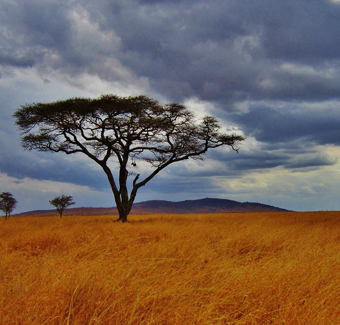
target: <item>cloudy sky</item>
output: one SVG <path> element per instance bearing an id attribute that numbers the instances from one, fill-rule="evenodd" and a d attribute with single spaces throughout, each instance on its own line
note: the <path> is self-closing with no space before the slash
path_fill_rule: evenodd
<path id="1" fill-rule="evenodd" d="M 77 96 L 94 97 L 109 93 L 124 96 L 144 94 L 163 102 L 177 102 L 185 105 L 199 116 L 210 114 L 218 117 L 226 130 L 240 132 L 248 138 L 241 146 L 238 154 L 226 148 L 209 151 L 204 162 L 190 161 L 179 163 L 164 171 L 138 192 L 137 201 L 160 199 L 175 201 L 213 197 L 264 203 L 298 211 L 313 210 L 340 210 L 340 29 L 340 0 L 318 0 L 253 1 L 245 0 L 99 0 L 95 2 L 87 0 L 0 0 L 0 192 L 11 192 L 19 203 L 16 212 L 51 208 L 48 201 L 60 194 L 72 195 L 78 206 L 115 206 L 104 172 L 83 156 L 24 151 L 20 144 L 20 135 L 11 114 L 23 104 L 34 102 L 48 102 Z"/>

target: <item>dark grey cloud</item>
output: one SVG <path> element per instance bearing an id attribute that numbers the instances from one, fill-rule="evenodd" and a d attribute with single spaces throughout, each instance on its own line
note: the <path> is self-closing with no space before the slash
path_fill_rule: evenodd
<path id="1" fill-rule="evenodd" d="M 109 10 L 104 14 L 107 18 L 102 28 L 113 29 L 122 40 L 119 58 L 127 66 L 132 68 L 135 73 L 149 78 L 153 86 L 169 97 L 179 101 L 188 96 L 196 96 L 202 99 L 226 104 L 248 99 L 322 100 L 339 97 L 340 82 L 339 75 L 339 37 L 340 12 L 338 6 L 326 1 L 317 2 L 295 1 L 276 2 L 266 1 L 262 3 L 227 1 L 200 2 L 184 1 L 175 6 L 164 2 L 141 6 L 132 13 L 129 2 L 118 10 Z M 293 64 L 289 70 L 283 63 Z"/>
<path id="2" fill-rule="evenodd" d="M 305 157 L 301 157 L 297 156 L 295 159 L 291 159 L 291 161 L 285 166 L 288 168 L 300 171 L 301 167 L 304 171 L 308 171 L 316 169 L 320 167 L 333 165 L 337 162 L 336 159 L 335 159 L 324 153 L 325 154 L 314 154 L 310 156 Z"/>
<path id="3" fill-rule="evenodd" d="M 180 175 L 182 177 L 210 177 L 217 176 L 240 177 L 253 171 L 268 170 L 279 167 L 293 171 L 308 171 L 322 167 L 336 164 L 337 160 L 329 155 L 324 150 L 320 149 L 305 147 L 301 145 L 298 150 L 293 150 L 285 148 L 268 150 L 265 145 L 260 148 L 248 151 L 242 150 L 237 154 L 218 152 L 211 151 L 207 156 L 212 161 L 218 162 L 217 167 L 213 169 L 199 170 L 192 171 L 184 168 L 176 171 L 176 175 Z"/>
<path id="4" fill-rule="evenodd" d="M 181 101 L 192 96 L 218 103 L 225 109 L 230 109 L 231 105 L 238 101 L 255 99 L 296 100 L 312 101 L 339 98 L 340 88 L 339 60 L 340 48 L 340 6 L 329 1 L 263 1 L 259 2 L 230 0 L 198 1 L 179 1 L 175 3 L 166 1 L 99 1 L 94 5 L 86 0 L 76 3 L 63 2 L 18 1 L 2 3 L 1 23 L 8 32 L 3 34 L 0 42 L 4 45 L 0 52 L 0 64 L 12 66 L 34 66 L 45 65 L 52 54 L 58 56 L 58 61 L 51 69 L 67 69 L 73 73 L 88 71 L 105 79 L 119 78 L 105 73 L 98 64 L 108 58 L 114 58 L 139 77 L 147 77 L 154 88 L 171 100 Z M 114 33 L 119 39 L 119 46 L 108 38 L 99 47 L 95 41 L 96 35 L 89 34 L 86 39 L 76 27 L 75 17 L 78 13 L 80 21 L 89 18 L 94 28 L 103 33 Z"/>
<path id="5" fill-rule="evenodd" d="M 339 134 L 340 126 L 340 107 L 330 108 L 323 106 L 318 109 L 309 107 L 305 108 L 298 107 L 297 105 L 292 104 L 290 105 L 285 105 L 279 109 L 274 107 L 258 105 L 250 108 L 249 112 L 242 114 L 232 114 L 228 115 L 231 120 L 241 126 L 246 135 L 254 137 L 259 141 L 265 143 L 272 144 L 271 148 L 273 151 L 273 144 L 275 144 L 275 148 L 290 147 L 294 142 L 305 148 L 314 144 L 323 145 L 340 145 L 340 138 Z"/>
<path id="6" fill-rule="evenodd" d="M 331 157 L 325 153 L 320 153 L 316 151 L 311 154 L 306 154 L 302 149 L 298 154 L 294 155 L 289 154 L 287 151 L 277 152 L 275 153 L 263 150 L 263 152 L 254 152 L 251 154 L 246 154 L 233 163 L 233 170 L 238 171 L 248 172 L 252 170 L 256 170 L 267 169 L 278 167 L 282 167 L 286 169 L 303 171 L 304 168 L 307 171 L 321 167 L 332 165 L 336 164 L 336 160 Z"/>
<path id="7" fill-rule="evenodd" d="M 21 56 L 22 55 L 16 56 L 15 56 L 7 54 L 1 54 L 0 57 L 0 61 L 3 65 L 7 65 L 17 67 L 31 67 L 35 65 L 36 61 L 35 59 L 30 57 L 30 55 L 26 55 L 28 54 Z"/>
<path id="8" fill-rule="evenodd" d="M 227 0 L 197 1 L 131 0 L 65 1 L 12 0 L 0 2 L 0 78 L 15 78 L 15 71 L 35 71 L 43 86 L 53 88 L 56 83 L 55 75 L 65 75 L 65 84 L 82 80 L 84 73 L 97 77 L 104 82 L 120 82 L 127 87 L 133 79 L 144 80 L 153 92 L 169 101 L 181 102 L 193 98 L 215 104 L 215 113 L 226 123 L 232 122 L 250 139 L 256 139 L 256 145 L 242 147 L 239 154 L 214 151 L 207 153 L 208 161 L 218 164 L 219 168 L 204 168 L 192 170 L 184 164 L 170 168 L 171 176 L 167 187 L 163 188 L 163 176 L 155 178 L 150 185 L 158 193 L 215 193 L 214 185 L 207 180 L 213 176 L 239 177 L 253 171 L 268 170 L 277 167 L 292 171 L 305 171 L 335 164 L 336 160 L 322 146 L 339 146 L 340 52 L 340 4 L 327 0 L 245 1 Z M 12 97 L 20 98 L 22 104 L 45 95 L 42 89 L 25 88 L 20 80 L 12 86 L 22 90 L 23 94 L 9 93 L 0 85 L 1 102 L 0 109 L 2 140 L 0 148 L 3 154 L 0 160 L 0 171 L 21 180 L 26 177 L 42 180 L 53 180 L 91 186 L 95 189 L 108 189 L 108 184 L 104 174 L 90 165 L 71 162 L 62 155 L 51 155 L 22 152 L 18 144 L 18 135 L 11 116 L 20 103 Z"/>
<path id="9" fill-rule="evenodd" d="M 0 41 L 2 45 L 0 52 L 0 64 L 5 65 L 26 67 L 31 67 L 42 63 L 47 50 L 62 51 L 69 41 L 70 29 L 70 23 L 67 17 L 67 10 L 69 7 L 66 2 L 52 3 L 54 2 L 24 1 L 14 1 L 12 2 L 4 2 L 0 4 L 1 18 L 1 26 L 3 30 L 0 37 Z"/>
<path id="10" fill-rule="evenodd" d="M 277 59 L 286 59 L 294 61 L 309 62 L 324 60 L 339 60 L 340 50 L 340 36 L 338 32 L 340 25 L 340 10 L 339 5 L 326 0 L 324 1 L 299 1 L 290 0 L 282 2 L 262 1 L 260 15 L 258 10 L 253 10 L 253 18 L 256 19 L 258 24 L 262 24 L 264 28 L 263 46 L 266 52 L 269 57 Z"/>
<path id="11" fill-rule="evenodd" d="M 0 172 L 6 174 L 11 177 L 16 178 L 20 181 L 25 178 L 29 178 L 39 180 L 46 180 L 69 183 L 85 186 L 98 190 L 108 189 L 109 185 L 104 173 L 100 170 L 97 170 L 86 164 L 75 161 L 73 162 L 68 161 L 60 155 L 56 157 L 50 154 L 39 154 L 21 153 L 19 149 L 15 155 L 13 151 L 5 149 L 2 143 L 0 143 L 1 152 L 5 152 L 0 159 Z M 10 154 L 5 154 L 10 152 Z"/>

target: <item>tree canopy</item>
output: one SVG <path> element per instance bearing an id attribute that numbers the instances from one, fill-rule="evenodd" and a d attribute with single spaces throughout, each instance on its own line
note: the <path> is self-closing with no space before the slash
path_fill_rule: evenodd
<path id="1" fill-rule="evenodd" d="M 66 100 L 49 103 L 36 103 L 24 105 L 13 114 L 22 133 L 22 144 L 25 149 L 30 150 L 61 152 L 68 154 L 80 153 L 84 154 L 101 166 L 109 181 L 116 203 L 119 214 L 119 220 L 125 222 L 130 212 L 138 190 L 153 178 L 162 170 L 171 164 L 191 158 L 200 160 L 209 149 L 224 146 L 228 146 L 237 151 L 236 145 L 245 138 L 241 135 L 221 133 L 217 119 L 211 116 L 206 116 L 200 121 L 196 120 L 194 114 L 182 105 L 175 103 L 162 105 L 156 101 L 145 96 L 127 97 L 121 97 L 113 95 L 104 95 L 96 99 L 82 98 L 73 98 Z M 140 180 L 140 175 L 131 171 L 138 161 L 144 161 L 154 168 L 144 179 Z M 107 163 L 112 159 L 119 163 L 119 175 L 116 181 Z M 131 192 L 128 191 L 127 181 L 129 176 L 133 176 Z"/>
<path id="2" fill-rule="evenodd" d="M 7 219 L 15 208 L 16 208 L 17 202 L 17 201 L 10 192 L 2 192 L 0 195 L 0 210 L 2 210 L 5 214 L 5 218 Z"/>
<path id="3" fill-rule="evenodd" d="M 56 197 L 50 201 L 48 202 L 56 208 L 59 214 L 60 218 L 62 218 L 63 213 L 64 209 L 70 206 L 71 205 L 75 204 L 75 202 L 73 202 L 73 198 L 72 196 L 68 196 L 62 195 Z"/>

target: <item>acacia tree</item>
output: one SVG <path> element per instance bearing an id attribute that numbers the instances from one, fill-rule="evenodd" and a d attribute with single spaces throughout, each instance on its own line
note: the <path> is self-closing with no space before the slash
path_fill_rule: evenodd
<path id="1" fill-rule="evenodd" d="M 63 195 L 56 197 L 52 200 L 48 202 L 56 208 L 60 216 L 61 219 L 63 214 L 64 209 L 70 206 L 71 205 L 75 204 L 75 202 L 73 202 L 73 198 L 72 196 L 67 196 Z"/>
<path id="2" fill-rule="evenodd" d="M 17 200 L 13 197 L 11 193 L 7 192 L 2 192 L 0 195 L 0 210 L 2 210 L 5 214 L 5 219 L 9 218 L 9 217 L 12 212 L 16 207 L 17 203 Z"/>
<path id="3" fill-rule="evenodd" d="M 201 121 L 196 121 L 194 114 L 183 106 L 176 103 L 161 105 L 156 101 L 145 96 L 129 97 L 120 97 L 113 95 L 104 95 L 96 99 L 76 98 L 48 103 L 36 103 L 24 105 L 14 113 L 17 125 L 20 127 L 23 147 L 27 150 L 35 149 L 41 151 L 63 152 L 67 154 L 81 153 L 86 155 L 100 166 L 106 174 L 111 187 L 119 214 L 119 220 L 125 222 L 130 212 L 138 190 L 152 179 L 163 169 L 174 163 L 191 158 L 201 160 L 208 149 L 227 145 L 237 151 L 236 144 L 244 139 L 243 135 L 221 133 L 219 124 L 215 117 L 205 116 Z M 136 166 L 136 161 L 142 161 L 151 165 L 152 171 L 140 181 L 140 174 L 134 173 L 132 169 Z M 118 164 L 119 173 L 116 181 L 108 163 L 113 158 Z M 128 188 L 128 176 L 132 176 L 130 192 Z"/>

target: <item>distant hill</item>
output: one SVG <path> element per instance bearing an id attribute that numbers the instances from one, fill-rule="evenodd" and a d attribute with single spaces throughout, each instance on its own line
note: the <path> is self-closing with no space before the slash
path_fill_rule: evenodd
<path id="1" fill-rule="evenodd" d="M 152 214 L 159 214 L 163 213 L 170 214 L 186 214 L 191 213 L 195 214 L 206 213 L 232 213 L 255 212 L 284 212 L 289 210 L 287 210 L 276 207 L 259 203 L 246 202 L 242 203 L 235 201 L 224 199 L 204 198 L 206 199 L 190 200 L 176 202 L 157 200 L 143 202 L 134 204 L 132 210 L 131 214 L 139 215 Z M 84 207 L 79 208 L 71 208 L 64 211 L 64 216 L 76 216 L 99 215 L 117 215 L 118 213 L 115 207 L 102 208 Z M 58 215 L 56 209 L 51 210 L 38 210 L 26 212 L 14 215 L 12 216 L 53 216 Z"/>

